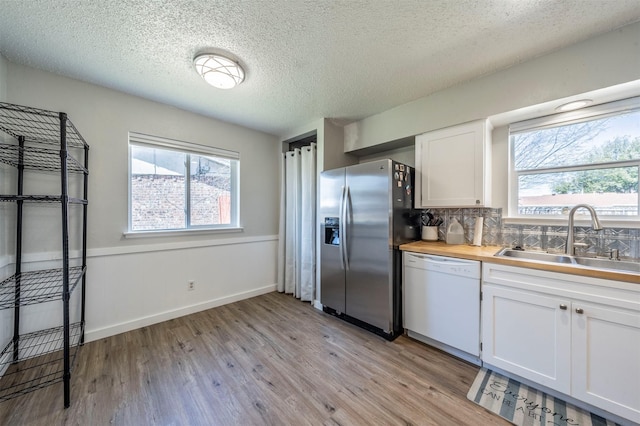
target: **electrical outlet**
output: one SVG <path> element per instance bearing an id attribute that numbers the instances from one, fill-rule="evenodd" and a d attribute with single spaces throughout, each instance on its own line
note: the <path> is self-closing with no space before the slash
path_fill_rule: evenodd
<path id="1" fill-rule="evenodd" d="M 193 280 L 189 280 L 187 289 L 188 291 L 192 291 L 195 290 L 195 281 Z"/>

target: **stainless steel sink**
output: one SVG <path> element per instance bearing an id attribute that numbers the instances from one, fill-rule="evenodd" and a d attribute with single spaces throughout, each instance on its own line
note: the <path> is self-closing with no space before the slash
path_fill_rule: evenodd
<path id="1" fill-rule="evenodd" d="M 579 267 L 586 267 L 596 269 L 640 274 L 640 262 L 634 262 L 614 260 L 602 258 L 595 258 L 576 256 L 572 256 L 565 254 L 559 254 L 531 251 L 517 250 L 508 248 L 504 248 L 494 255 L 498 257 L 505 257 L 524 260 L 569 265 L 573 265 Z"/>
<path id="2" fill-rule="evenodd" d="M 636 273 L 640 274 L 640 262 L 633 262 L 612 260 L 600 258 L 575 257 L 576 264 L 593 268 L 629 272 Z"/>
<path id="3" fill-rule="evenodd" d="M 542 261 L 546 262 L 568 264 L 575 264 L 574 258 L 571 256 L 563 254 L 554 254 L 542 252 L 528 251 L 505 248 L 496 253 L 494 256 L 516 258 L 526 260 Z"/>

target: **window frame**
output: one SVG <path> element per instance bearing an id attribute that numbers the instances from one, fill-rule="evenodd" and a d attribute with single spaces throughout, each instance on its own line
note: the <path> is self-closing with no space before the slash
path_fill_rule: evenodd
<path id="1" fill-rule="evenodd" d="M 630 98 L 584 108 L 577 110 L 545 116 L 510 124 L 508 135 L 508 156 L 509 160 L 508 173 L 508 218 L 515 223 L 520 220 L 531 221 L 543 221 L 549 223 L 566 222 L 566 217 L 558 215 L 528 214 L 519 214 L 518 204 L 519 192 L 518 180 L 520 176 L 556 172 L 565 172 L 604 169 L 631 166 L 636 166 L 640 169 L 640 159 L 632 160 L 624 160 L 591 164 L 577 164 L 569 166 L 543 167 L 535 169 L 515 170 L 515 155 L 513 135 L 535 130 L 540 130 L 578 123 L 640 111 L 640 96 Z M 601 215 L 600 220 L 611 223 L 619 223 L 624 225 L 637 224 L 640 217 L 640 192 L 638 197 L 638 215 Z"/>
<path id="2" fill-rule="evenodd" d="M 128 220 L 127 231 L 123 233 L 126 238 L 131 238 L 149 236 L 167 236 L 219 232 L 239 232 L 243 229 L 240 225 L 240 156 L 239 152 L 194 143 L 153 136 L 135 132 L 129 132 L 128 145 L 128 195 L 127 210 Z M 132 150 L 132 146 L 136 146 L 173 151 L 185 155 L 185 209 L 184 228 L 172 228 L 141 230 L 132 230 Z M 191 225 L 191 166 L 190 155 L 213 157 L 231 160 L 230 168 L 231 184 L 230 195 L 231 199 L 230 224 L 208 225 Z"/>

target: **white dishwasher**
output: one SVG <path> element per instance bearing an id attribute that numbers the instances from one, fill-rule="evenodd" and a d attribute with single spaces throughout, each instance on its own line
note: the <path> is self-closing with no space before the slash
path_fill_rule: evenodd
<path id="1" fill-rule="evenodd" d="M 403 322 L 408 336 L 480 365 L 480 289 L 481 263 L 477 261 L 422 254 L 404 251 L 403 256 Z"/>

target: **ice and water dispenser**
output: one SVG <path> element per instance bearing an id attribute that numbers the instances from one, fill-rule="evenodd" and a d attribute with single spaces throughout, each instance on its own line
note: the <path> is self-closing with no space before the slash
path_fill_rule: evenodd
<path id="1" fill-rule="evenodd" d="M 330 245 L 340 245 L 340 226 L 338 217 L 326 217 L 324 224 L 324 243 Z"/>

